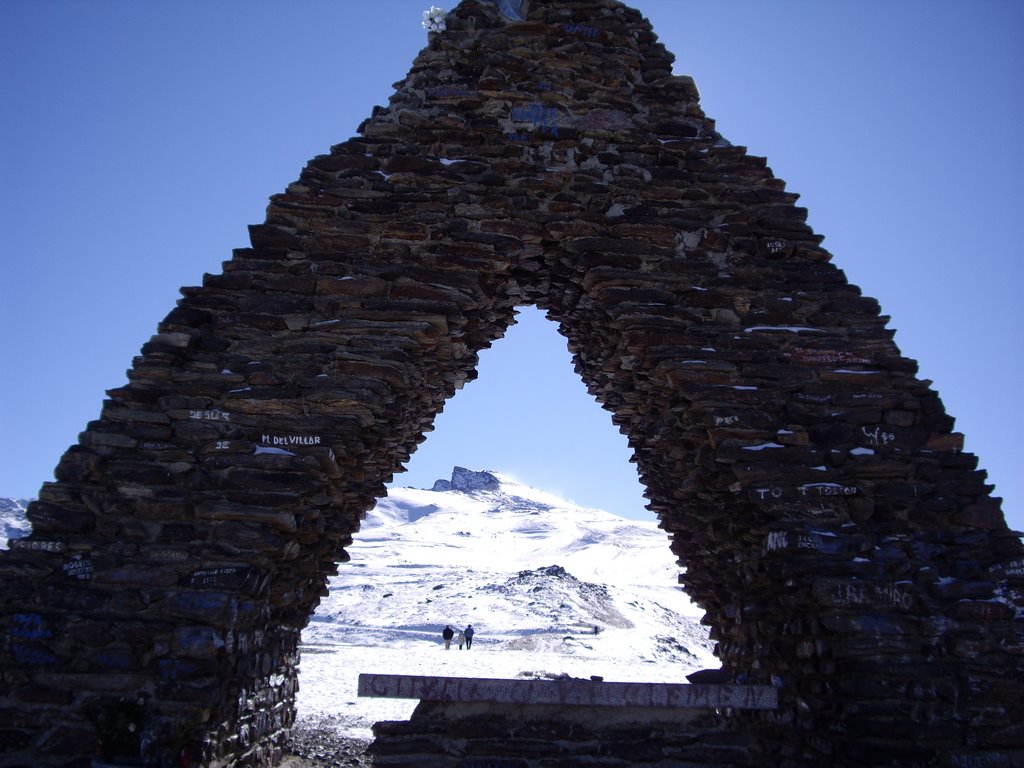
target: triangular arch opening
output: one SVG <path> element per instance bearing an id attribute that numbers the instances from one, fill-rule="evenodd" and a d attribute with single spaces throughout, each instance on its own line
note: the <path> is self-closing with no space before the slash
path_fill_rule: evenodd
<path id="1" fill-rule="evenodd" d="M 656 520 L 648 510 L 626 440 L 613 426 L 609 414 L 600 408 L 572 369 L 572 356 L 554 324 L 536 307 L 521 306 L 504 336 L 479 353 L 478 376 L 449 400 L 401 474 L 397 474 L 389 487 L 429 488 L 436 478 L 447 476 L 453 465 L 500 471 L 533 486 L 553 492 L 581 505 L 600 508 L 629 519 Z"/>

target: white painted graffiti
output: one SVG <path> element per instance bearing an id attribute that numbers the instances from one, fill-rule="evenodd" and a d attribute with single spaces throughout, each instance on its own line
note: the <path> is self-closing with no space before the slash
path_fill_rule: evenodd
<path id="1" fill-rule="evenodd" d="M 811 496 L 844 496 L 855 495 L 859 492 L 855 486 L 844 486 L 833 483 L 818 483 L 812 484 L 804 485 L 797 488 L 799 495 L 804 497 Z"/>
<path id="2" fill-rule="evenodd" d="M 23 550 L 53 552 L 64 552 L 66 548 L 65 542 L 45 541 L 36 541 L 21 539 L 14 539 L 9 541 L 9 546 L 12 550 L 16 549 Z"/>
<path id="3" fill-rule="evenodd" d="M 789 548 L 793 543 L 798 550 L 819 551 L 812 535 L 805 533 L 797 533 L 792 537 L 788 531 L 775 531 L 769 533 L 765 542 L 765 549 L 769 552 L 776 551 Z"/>
<path id="4" fill-rule="evenodd" d="M 862 434 L 875 446 L 886 446 L 897 438 L 894 434 L 882 431 L 880 426 L 876 426 L 874 430 L 870 431 L 868 427 L 861 427 Z"/>
<path id="5" fill-rule="evenodd" d="M 780 499 L 784 497 L 785 491 L 782 487 L 774 486 L 776 487 L 762 488 L 756 488 L 752 489 L 753 493 L 757 494 L 759 499 L 762 500 L 769 498 L 776 499 Z"/>
<path id="6" fill-rule="evenodd" d="M 808 534 L 799 534 L 797 538 L 797 548 L 804 550 L 818 551 L 818 548 L 813 538 Z"/>
<path id="7" fill-rule="evenodd" d="M 849 583 L 837 583 L 832 589 L 830 597 L 835 605 L 842 606 L 881 605 L 908 610 L 913 607 L 913 596 L 895 584 L 877 585 L 872 585 Z"/>
<path id="8" fill-rule="evenodd" d="M 189 410 L 189 418 L 195 420 L 218 421 L 230 421 L 230 414 L 220 409 L 212 409 L 208 410 Z"/>
<path id="9" fill-rule="evenodd" d="M 92 562 L 89 556 L 84 554 L 77 554 L 62 564 L 62 570 L 65 577 L 80 580 L 87 580 L 91 579 L 93 572 Z"/>
<path id="10" fill-rule="evenodd" d="M 189 559 L 189 554 L 183 550 L 160 549 L 150 551 L 147 556 L 150 560 L 164 562 L 177 562 L 184 561 Z"/>
<path id="11" fill-rule="evenodd" d="M 1024 559 L 1012 560 L 1005 565 L 993 565 L 988 569 L 990 573 L 996 573 L 1001 572 L 1008 577 L 1022 577 L 1024 574 Z"/>
<path id="12" fill-rule="evenodd" d="M 144 441 L 139 446 L 144 450 L 171 450 L 179 448 L 177 444 L 165 442 Z"/>
<path id="13" fill-rule="evenodd" d="M 322 444 L 320 436 L 284 435 L 277 435 L 263 434 L 261 438 L 261 442 L 270 446 L 314 446 Z"/>

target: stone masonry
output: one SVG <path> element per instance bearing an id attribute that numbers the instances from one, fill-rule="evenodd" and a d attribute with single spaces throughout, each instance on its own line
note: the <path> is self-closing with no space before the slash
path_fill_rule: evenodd
<path id="1" fill-rule="evenodd" d="M 522 305 L 541 307 L 567 340 L 579 375 L 629 441 L 648 498 L 670 538 L 688 592 L 705 610 L 725 669 L 735 683 L 776 687 L 778 710 L 737 712 L 727 719 L 765 766 L 1024 766 L 1024 550 L 936 394 L 897 348 L 876 302 L 846 280 L 767 161 L 725 141 L 702 111 L 693 80 L 672 73 L 672 58 L 637 11 L 612 0 L 527 0 L 516 21 L 494 3 L 464 0 L 434 34 L 394 93 L 349 139 L 310 161 L 296 182 L 270 200 L 266 220 L 222 268 L 188 289 L 133 361 L 127 385 L 109 391 L 99 419 L 87 425 L 29 511 L 33 532 L 0 555 L 0 766 L 84 766 L 93 754 L 151 765 L 260 766 L 276 764 L 295 714 L 297 640 L 365 514 L 414 450 L 447 399 L 474 376 L 478 352 L 501 337 Z"/>

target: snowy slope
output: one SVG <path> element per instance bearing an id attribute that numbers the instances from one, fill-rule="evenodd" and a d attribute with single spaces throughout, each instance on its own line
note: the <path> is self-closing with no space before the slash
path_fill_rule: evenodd
<path id="1" fill-rule="evenodd" d="M 25 512 L 30 500 L 26 499 L 18 499 L 0 498 L 0 549 L 7 549 L 7 543 L 9 539 L 19 538 L 28 534 L 30 530 L 30 525 L 25 517 Z"/>
<path id="2" fill-rule="evenodd" d="M 321 723 L 327 718 L 346 733 L 365 736 L 374 720 L 407 717 L 416 702 L 356 699 L 355 684 L 359 672 L 512 678 L 519 676 L 600 676 L 609 681 L 685 682 L 684 675 L 698 669 L 719 666 L 699 616 L 703 614 L 677 586 L 677 569 L 665 534 L 653 524 L 627 520 L 596 509 L 583 508 L 494 472 L 474 472 L 456 467 L 451 480 L 438 481 L 432 490 L 394 489 L 368 515 L 330 589 L 304 633 L 298 705 L 301 719 Z M 477 632 L 472 650 L 442 649 L 440 631 L 446 623 L 459 630 L 471 622 Z"/>
<path id="3" fill-rule="evenodd" d="M 538 630 L 544 627 L 626 625 L 631 620 L 610 616 L 602 619 L 597 606 L 561 611 L 547 602 L 527 612 L 513 606 L 528 588 L 509 586 L 509 579 L 519 573 L 556 565 L 568 573 L 561 577 L 549 572 L 541 581 L 552 587 L 584 582 L 613 585 L 606 600 L 627 602 L 638 594 L 688 618 L 700 614 L 676 585 L 678 572 L 665 534 L 652 523 L 626 520 L 601 510 L 584 508 L 495 473 L 471 471 L 456 467 L 451 480 L 434 484 L 451 490 L 395 489 L 370 512 L 349 551 L 351 560 L 331 582 L 331 594 L 318 611 L 314 623 L 342 624 L 405 627 L 413 615 L 417 625 L 475 620 L 495 630 Z M 357 605 L 370 619 L 346 613 Z M 543 583 L 528 586 L 534 597 L 545 588 Z M 511 603 L 496 605 L 488 616 L 491 598 Z"/>

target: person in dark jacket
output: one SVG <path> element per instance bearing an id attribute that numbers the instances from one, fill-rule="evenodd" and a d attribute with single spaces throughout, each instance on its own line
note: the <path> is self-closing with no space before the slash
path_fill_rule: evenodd
<path id="1" fill-rule="evenodd" d="M 442 632 L 442 636 L 444 643 L 445 650 L 448 650 L 450 647 L 452 639 L 454 636 L 454 630 L 447 624 Z"/>
<path id="2" fill-rule="evenodd" d="M 474 634 L 474 630 L 472 624 L 469 624 L 463 632 L 465 637 L 466 647 L 467 650 L 471 648 Z"/>

